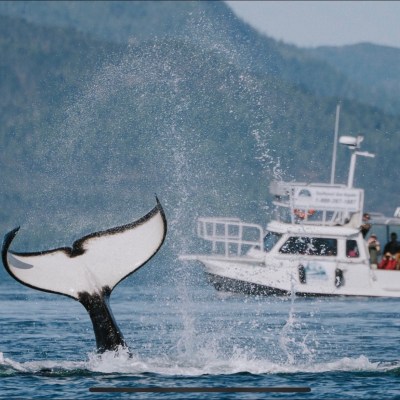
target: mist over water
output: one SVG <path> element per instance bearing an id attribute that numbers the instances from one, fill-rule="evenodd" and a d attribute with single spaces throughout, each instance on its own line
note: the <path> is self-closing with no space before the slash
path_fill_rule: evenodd
<path id="1" fill-rule="evenodd" d="M 155 262 L 162 265 L 162 279 L 154 267 L 150 279 L 171 281 L 178 295 L 174 302 L 181 324 L 169 349 L 183 368 L 192 367 L 200 372 L 207 365 L 249 360 L 257 365 L 260 361 L 258 348 L 264 344 L 233 340 L 242 321 L 226 321 L 221 327 L 213 323 L 205 329 L 200 325 L 198 311 L 205 312 L 203 305 L 193 298 L 192 287 L 204 279 L 195 266 L 177 261 L 178 254 L 196 252 L 195 223 L 197 216 L 244 216 L 254 209 L 259 220 L 249 221 L 263 224 L 268 216 L 267 194 L 268 183 L 273 179 L 282 179 L 285 175 L 280 163 L 279 150 L 269 143 L 273 130 L 270 116 L 276 107 L 267 87 L 260 85 L 243 65 L 243 59 L 226 43 L 218 42 L 214 27 L 205 27 L 202 23 L 193 25 L 196 41 L 155 40 L 147 45 L 128 45 L 124 56 L 100 67 L 81 93 L 75 93 L 39 136 L 42 141 L 23 173 L 23 180 L 27 186 L 27 208 L 22 219 L 22 228 L 16 243 L 22 245 L 24 251 L 33 251 L 68 245 L 84 234 L 128 223 L 142 216 L 155 205 L 155 194 L 159 198 L 167 216 L 168 230 L 166 242 Z M 316 342 L 296 314 L 293 300 L 276 346 L 269 346 L 268 360 L 289 365 L 311 358 Z M 259 181 L 263 197 L 240 185 L 244 178 Z M 248 120 L 238 120 L 238 107 L 248 109 Z M 234 154 L 229 154 L 224 143 L 233 141 L 236 145 Z M 252 329 L 259 329 L 259 323 L 254 319 Z M 209 96 L 212 89 L 218 96 Z M 269 342 L 267 330 L 264 341 Z M 220 65 L 219 59 L 229 62 Z M 140 274 L 146 276 L 144 269 Z"/>
<path id="2" fill-rule="evenodd" d="M 194 40 L 157 39 L 144 45 L 129 44 L 124 55 L 100 67 L 82 92 L 72 94 L 68 103 L 51 121 L 45 121 L 35 134 L 38 141 L 21 166 L 21 182 L 26 188 L 25 210 L 21 210 L 20 221 L 15 222 L 23 227 L 15 243 L 20 243 L 24 250 L 37 250 L 37 244 L 45 248 L 68 245 L 83 234 L 129 222 L 141 216 L 154 206 L 156 193 L 165 209 L 169 223 L 168 243 L 176 255 L 179 242 L 184 251 L 189 250 L 187 235 L 192 233 L 197 215 L 219 215 L 232 216 L 262 209 L 266 199 L 261 201 L 239 184 L 243 177 L 259 180 L 266 190 L 268 180 L 281 173 L 276 171 L 275 151 L 267 143 L 272 130 L 268 115 L 274 104 L 265 87 L 261 87 L 239 62 L 239 57 L 226 43 L 218 42 L 215 27 L 193 22 Z M 250 111 L 246 123 L 237 120 L 237 107 L 245 107 Z M 224 142 L 237 142 L 235 154 L 228 154 Z M 210 96 L 210 90 L 217 92 L 221 103 L 215 103 L 216 96 Z M 241 104 L 241 99 L 252 99 L 245 104 Z M 208 69 L 213 63 L 217 69 Z M 220 59 L 229 63 L 219 64 Z"/>

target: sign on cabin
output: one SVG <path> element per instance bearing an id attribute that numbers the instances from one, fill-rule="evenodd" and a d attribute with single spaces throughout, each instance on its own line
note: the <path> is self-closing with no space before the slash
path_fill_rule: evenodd
<path id="1" fill-rule="evenodd" d="M 362 191 L 358 189 L 354 189 L 333 187 L 324 187 L 300 186 L 293 188 L 293 193 L 292 200 L 294 208 L 305 209 L 328 210 L 332 210 L 352 212 L 356 212 L 360 210 L 360 205 L 362 198 Z"/>

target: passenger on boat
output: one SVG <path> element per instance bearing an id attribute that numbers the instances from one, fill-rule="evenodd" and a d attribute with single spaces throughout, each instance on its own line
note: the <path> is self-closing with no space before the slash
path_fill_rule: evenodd
<path id="1" fill-rule="evenodd" d="M 349 258 L 358 258 L 360 254 L 357 246 L 357 242 L 356 240 L 348 239 L 350 240 L 346 240 L 346 256 Z"/>
<path id="2" fill-rule="evenodd" d="M 380 244 L 378 240 L 376 235 L 374 233 L 369 237 L 367 242 L 370 256 L 370 264 L 372 269 L 377 269 L 378 263 L 378 256 L 380 253 Z"/>
<path id="3" fill-rule="evenodd" d="M 306 218 L 311 216 L 315 214 L 315 210 L 311 209 L 307 210 L 294 209 L 293 211 L 295 215 L 298 219 L 303 220 Z"/>
<path id="4" fill-rule="evenodd" d="M 364 238 L 366 237 L 371 227 L 371 226 L 370 222 L 369 224 L 370 216 L 368 213 L 364 213 L 362 219 L 363 223 L 360 228 L 360 230 Z"/>
<path id="5" fill-rule="evenodd" d="M 387 252 L 381 261 L 378 266 L 378 269 L 393 270 L 397 269 L 397 262 L 396 260 L 390 252 Z"/>
<path id="6" fill-rule="evenodd" d="M 400 253 L 400 242 L 398 241 L 397 240 L 397 234 L 394 232 L 392 232 L 391 235 L 391 240 L 385 245 L 383 253 L 385 254 L 388 253 L 395 255 L 396 253 Z"/>

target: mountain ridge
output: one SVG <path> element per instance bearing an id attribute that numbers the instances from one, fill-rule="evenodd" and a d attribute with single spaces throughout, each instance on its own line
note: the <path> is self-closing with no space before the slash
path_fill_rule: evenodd
<path id="1" fill-rule="evenodd" d="M 343 69 L 337 68 L 338 62 L 322 56 L 319 51 L 307 50 L 275 40 L 259 32 L 248 24 L 236 17 L 228 5 L 221 1 L 178 2 L 170 1 L 163 2 L 151 1 L 130 3 L 118 1 L 108 2 L 70 2 L 62 1 L 52 4 L 35 1 L 30 2 L 24 1 L 15 2 L 5 1 L 0 3 L 0 14 L 22 16 L 29 21 L 40 24 L 71 27 L 103 40 L 124 43 L 131 41 L 140 41 L 157 37 L 177 37 L 204 42 L 217 43 L 226 47 L 226 51 L 236 53 L 235 57 L 242 62 L 242 67 L 251 68 L 256 73 L 272 73 L 275 77 L 303 87 L 319 96 L 327 97 L 348 98 L 381 108 L 392 114 L 400 114 L 400 104 L 387 86 L 369 88 L 354 79 L 354 75 L 350 76 Z M 396 85 L 400 85 L 400 73 L 396 72 Z M 389 95 L 390 100 L 386 101 L 381 100 Z"/>

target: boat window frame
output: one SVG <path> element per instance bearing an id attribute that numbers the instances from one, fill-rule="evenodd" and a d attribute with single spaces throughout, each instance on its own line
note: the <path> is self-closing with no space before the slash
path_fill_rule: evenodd
<path id="1" fill-rule="evenodd" d="M 358 241 L 355 239 L 346 239 L 345 243 L 346 249 L 345 247 L 345 252 L 346 258 L 354 259 L 362 257 L 361 256 L 361 255 Z M 356 253 L 351 253 L 354 251 Z"/>
<path id="2" fill-rule="evenodd" d="M 317 257 L 338 257 L 338 239 L 331 237 L 300 236 L 294 235 L 289 235 L 279 250 L 279 254 L 286 255 L 299 255 Z M 292 246 L 300 248 L 298 249 L 291 247 L 291 250 L 287 251 L 281 251 L 289 241 L 295 242 L 290 245 Z M 309 247 L 310 243 L 314 248 L 316 243 L 319 246 L 313 250 Z M 304 246 L 302 243 L 303 251 L 299 245 L 299 241 L 304 241 Z M 325 252 L 320 251 L 325 247 Z M 312 244 L 312 240 L 316 242 L 315 244 Z M 328 241 L 330 242 L 328 246 Z"/>
<path id="3" fill-rule="evenodd" d="M 272 231 L 266 231 L 264 236 L 263 239 L 263 251 L 267 253 L 270 253 L 276 246 L 281 239 L 283 235 L 283 234 L 278 232 Z M 266 246 L 266 240 L 268 236 L 273 236 L 274 238 L 273 244 L 271 245 Z"/>

